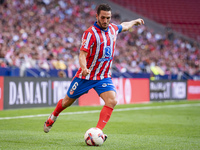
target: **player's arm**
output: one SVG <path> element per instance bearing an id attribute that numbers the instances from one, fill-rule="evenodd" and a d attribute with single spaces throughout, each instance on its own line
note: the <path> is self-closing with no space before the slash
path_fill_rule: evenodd
<path id="1" fill-rule="evenodd" d="M 122 32 L 127 31 L 133 27 L 135 25 L 140 25 L 144 24 L 144 20 L 139 18 L 139 19 L 134 20 L 127 22 L 123 22 L 121 23 L 122 27 Z"/>
<path id="2" fill-rule="evenodd" d="M 87 68 L 87 64 L 86 59 L 88 53 L 86 51 L 80 50 L 79 59 L 79 63 L 82 70 L 82 74 L 83 76 L 87 76 L 90 72 L 91 71 Z"/>

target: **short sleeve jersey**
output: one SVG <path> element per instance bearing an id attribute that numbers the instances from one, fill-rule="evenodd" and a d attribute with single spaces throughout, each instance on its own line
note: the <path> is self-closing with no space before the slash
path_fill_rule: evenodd
<path id="1" fill-rule="evenodd" d="M 81 68 L 80 67 L 75 76 L 76 77 L 83 79 L 92 80 L 101 80 L 105 78 L 111 77 L 111 68 L 113 60 L 117 36 L 122 30 L 122 26 L 121 25 L 117 25 L 110 23 L 107 29 L 108 30 L 104 30 L 97 25 L 97 22 L 95 22 L 94 25 L 87 29 L 83 34 L 82 38 L 82 42 L 80 50 L 85 51 L 88 53 L 86 59 L 87 64 L 87 68 L 91 70 L 91 73 L 86 76 L 82 76 L 81 72 L 82 72 Z"/>

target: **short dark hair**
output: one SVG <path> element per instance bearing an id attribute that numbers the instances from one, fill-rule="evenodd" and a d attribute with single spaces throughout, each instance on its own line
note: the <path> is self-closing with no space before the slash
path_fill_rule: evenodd
<path id="1" fill-rule="evenodd" d="M 99 15 L 101 10 L 106 11 L 111 11 L 111 7 L 107 4 L 100 4 L 97 9 L 97 14 Z"/>

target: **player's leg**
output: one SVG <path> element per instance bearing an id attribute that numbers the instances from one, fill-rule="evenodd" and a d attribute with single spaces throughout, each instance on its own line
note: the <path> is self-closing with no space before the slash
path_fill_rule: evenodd
<path id="1" fill-rule="evenodd" d="M 58 116 L 64 109 L 68 107 L 76 100 L 77 96 L 77 95 L 74 94 L 74 90 L 78 89 L 77 88 L 77 85 L 79 80 L 78 80 L 75 78 L 74 78 L 71 83 L 67 93 L 65 97 L 64 98 L 59 100 L 54 110 L 51 114 L 47 119 L 44 124 L 44 132 L 47 133 L 49 132 L 52 127 L 52 126 L 55 122 Z M 67 96 L 69 95 L 74 95 L 71 97 Z"/>
<path id="2" fill-rule="evenodd" d="M 58 102 L 56 107 L 50 116 L 49 116 L 44 124 L 44 132 L 48 133 L 50 130 L 52 126 L 56 120 L 58 116 L 63 110 L 71 105 L 77 98 L 83 94 L 88 92 L 88 90 L 92 87 L 86 83 L 88 82 L 86 81 L 78 78 L 74 78 L 71 83 L 67 93 L 63 100 L 61 98 Z"/>
<path id="3" fill-rule="evenodd" d="M 102 93 L 101 92 L 100 96 L 104 101 L 105 102 L 105 106 L 109 107 L 113 109 L 115 108 L 113 107 L 115 107 L 117 103 L 116 96 L 116 92 L 114 91 L 107 91 Z"/>
<path id="4" fill-rule="evenodd" d="M 116 90 L 114 84 L 112 82 L 111 78 L 107 78 L 105 79 L 104 79 L 98 82 L 97 86 L 94 87 L 94 88 L 101 98 L 104 100 L 105 104 L 102 109 L 100 113 L 99 120 L 96 127 L 100 128 L 102 130 L 105 126 L 109 120 L 111 115 L 114 108 L 117 103 L 116 96 Z"/>
<path id="5" fill-rule="evenodd" d="M 96 127 L 101 129 L 102 131 L 103 129 L 109 120 L 113 111 L 114 108 L 117 103 L 116 99 L 116 95 L 115 91 L 107 91 L 102 93 L 101 92 L 100 97 L 104 100 L 105 104 L 102 109 L 100 113 L 99 120 Z"/>
<path id="6" fill-rule="evenodd" d="M 71 98 L 66 94 L 67 95 L 63 98 L 65 99 L 60 99 L 57 104 L 57 105 L 52 113 L 47 119 L 44 124 L 44 132 L 47 133 L 49 132 L 56 120 L 58 116 L 64 109 L 68 107 L 72 104 L 73 104 L 73 102 L 77 99 Z"/>
<path id="7" fill-rule="evenodd" d="M 70 98 L 66 93 L 66 97 L 65 95 L 64 99 L 60 99 L 57 104 L 57 105 L 52 114 L 57 117 L 64 109 L 72 105 L 76 99 L 74 98 Z"/>

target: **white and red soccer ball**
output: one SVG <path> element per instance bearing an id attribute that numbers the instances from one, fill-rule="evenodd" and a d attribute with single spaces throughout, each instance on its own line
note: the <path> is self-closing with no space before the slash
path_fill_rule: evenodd
<path id="1" fill-rule="evenodd" d="M 105 137 L 105 136 L 102 130 L 98 128 L 93 127 L 93 128 L 88 129 L 85 134 L 84 137 L 84 139 L 87 145 L 92 146 L 100 146 L 104 143 Z"/>

